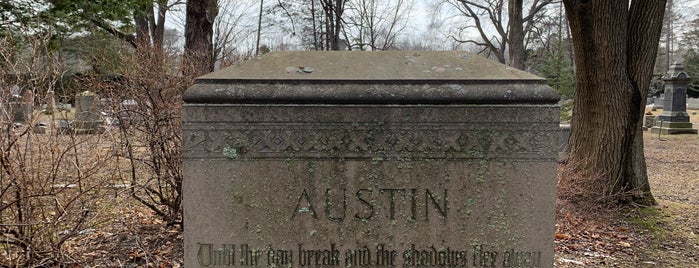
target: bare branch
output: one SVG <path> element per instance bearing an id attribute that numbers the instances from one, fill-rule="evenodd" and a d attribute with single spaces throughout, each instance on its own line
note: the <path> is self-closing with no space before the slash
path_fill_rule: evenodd
<path id="1" fill-rule="evenodd" d="M 124 41 L 130 44 L 133 48 L 138 48 L 138 45 L 136 41 L 136 37 L 133 35 L 122 32 L 110 25 L 109 25 L 103 21 L 94 18 L 89 20 L 98 27 L 106 31 L 119 39 Z"/>

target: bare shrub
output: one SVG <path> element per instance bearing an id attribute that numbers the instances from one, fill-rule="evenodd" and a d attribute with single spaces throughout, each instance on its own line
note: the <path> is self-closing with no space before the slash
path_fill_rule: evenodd
<path id="1" fill-rule="evenodd" d="M 9 44 L 17 41 L 7 38 L 0 40 L 0 100 L 2 115 L 0 119 L 0 265 L 11 267 L 61 266 L 79 262 L 80 257 L 72 254 L 69 245 L 75 237 L 89 232 L 97 223 L 97 215 L 100 210 L 103 185 L 109 178 L 107 168 L 111 157 L 110 148 L 106 135 L 75 135 L 62 130 L 59 123 L 68 118 L 66 113 L 43 114 L 32 107 L 46 99 L 47 93 L 54 91 L 54 86 L 63 73 L 61 67 L 53 62 L 51 54 L 44 51 L 48 38 L 35 37 L 23 39 L 24 47 L 15 50 Z M 25 95 L 20 100 L 17 93 Z M 22 119 L 23 123 L 16 123 L 17 119 Z"/>
<path id="2" fill-rule="evenodd" d="M 138 53 L 132 57 L 125 55 L 122 60 L 129 61 L 128 68 L 121 70 L 122 79 L 118 86 L 106 86 L 103 81 L 93 81 L 92 88 L 99 88 L 110 104 L 112 120 L 119 133 L 118 139 L 119 145 L 115 157 L 129 164 L 119 171 L 119 176 L 125 184 L 130 185 L 130 193 L 132 197 L 150 209 L 170 225 L 182 223 L 182 165 L 180 148 L 181 144 L 181 121 L 182 93 L 191 82 L 191 79 L 171 74 L 176 72 L 166 69 L 160 57 L 152 57 L 156 52 L 151 51 L 147 53 Z M 137 57 L 144 54 L 149 56 Z"/>

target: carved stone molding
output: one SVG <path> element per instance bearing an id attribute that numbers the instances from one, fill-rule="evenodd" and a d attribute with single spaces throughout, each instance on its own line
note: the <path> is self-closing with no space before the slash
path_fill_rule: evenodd
<path id="1" fill-rule="evenodd" d="M 361 127 L 354 125 L 335 125 L 330 127 L 319 125 L 268 126 L 252 124 L 229 129 L 207 129 L 185 128 L 184 141 L 185 157 L 194 158 L 228 158 L 232 160 L 275 158 L 460 158 L 539 158 L 551 154 L 551 140 L 558 137 L 551 131 L 547 131 L 540 127 L 532 129 L 502 129 L 498 130 L 460 129 L 439 129 L 433 126 L 385 125 L 379 128 Z"/>

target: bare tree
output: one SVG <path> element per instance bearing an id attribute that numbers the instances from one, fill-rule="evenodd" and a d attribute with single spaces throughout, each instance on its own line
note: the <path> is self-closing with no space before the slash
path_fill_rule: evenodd
<path id="1" fill-rule="evenodd" d="M 326 28 L 325 26 L 324 11 L 319 8 L 318 0 L 301 0 L 287 1 L 277 0 L 275 1 L 265 1 L 259 2 L 258 33 L 258 40 L 255 48 L 259 50 L 256 54 L 264 53 L 265 48 L 283 49 L 296 47 L 304 49 L 323 50 L 327 47 L 325 35 Z M 264 44 L 263 39 L 268 43 Z"/>
<path id="2" fill-rule="evenodd" d="M 259 54 L 261 37 L 262 27 L 263 10 L 264 6 L 264 0 L 260 0 L 259 13 L 258 17 L 257 32 L 256 43 L 255 50 L 255 54 L 258 55 Z"/>
<path id="3" fill-rule="evenodd" d="M 113 24 L 99 17 L 91 16 L 90 21 L 98 27 L 108 32 L 114 36 L 130 44 L 140 52 L 141 56 L 143 56 L 161 63 L 163 59 L 163 53 L 162 49 L 164 40 L 166 13 L 173 7 L 184 3 L 183 0 L 175 0 L 171 2 L 168 0 L 156 0 L 152 1 L 139 1 L 133 12 L 133 19 L 135 23 L 136 30 L 134 34 L 123 31 Z"/>
<path id="4" fill-rule="evenodd" d="M 665 14 L 663 20 L 663 25 L 661 37 L 661 41 L 654 69 L 656 73 L 664 73 L 668 71 L 673 60 L 679 59 L 683 58 L 686 44 L 680 44 L 682 33 L 686 27 L 687 20 L 685 16 L 689 13 L 683 11 L 691 8 L 687 5 L 692 1 L 680 0 L 667 0 L 667 4 Z"/>
<path id="5" fill-rule="evenodd" d="M 246 43 L 251 37 L 256 30 L 252 20 L 249 20 L 249 14 L 253 13 L 256 3 L 250 1 L 240 0 L 227 0 L 218 2 L 219 14 L 214 21 L 213 30 L 213 59 L 218 68 L 229 65 L 237 60 L 241 54 L 248 54 L 252 48 Z M 241 52 L 240 47 L 245 47 Z M 256 47 L 259 48 L 259 42 Z M 259 35 L 259 27 L 257 30 Z"/>
<path id="6" fill-rule="evenodd" d="M 320 0 L 321 5 L 324 12 L 325 42 L 325 48 L 328 50 L 340 50 L 340 46 L 342 29 L 343 24 L 342 22 L 347 0 Z"/>
<path id="7" fill-rule="evenodd" d="M 467 25 L 460 28 L 462 33 L 468 33 L 475 28 L 476 36 L 469 37 L 451 36 L 456 42 L 474 44 L 482 47 L 481 53 L 494 57 L 500 62 L 523 70 L 525 61 L 526 35 L 534 30 L 537 24 L 545 16 L 545 7 L 554 0 L 533 0 L 528 2 L 526 13 L 524 13 L 525 4 L 523 0 L 483 0 L 479 1 L 457 0 L 446 0 L 442 2 L 452 7 L 461 16 L 467 19 Z"/>
<path id="8" fill-rule="evenodd" d="M 348 40 L 350 48 L 357 48 L 361 50 L 385 50 L 394 48 L 400 34 L 406 29 L 409 15 L 412 8 L 412 1 L 408 0 L 385 1 L 367 0 L 350 0 L 347 4 L 347 13 L 344 30 L 349 38 Z"/>

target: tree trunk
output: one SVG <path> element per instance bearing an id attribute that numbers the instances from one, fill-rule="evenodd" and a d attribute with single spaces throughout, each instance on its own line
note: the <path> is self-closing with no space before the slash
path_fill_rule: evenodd
<path id="1" fill-rule="evenodd" d="M 325 0 L 323 6 L 324 11 L 325 15 L 325 50 L 331 50 L 332 45 L 334 24 L 333 7 L 332 3 L 329 2 L 329 0 Z"/>
<path id="2" fill-rule="evenodd" d="M 186 73 L 195 76 L 210 72 L 214 70 L 213 48 L 213 23 L 218 11 L 217 0 L 188 0 L 186 7 L 185 38 L 185 63 Z"/>
<path id="3" fill-rule="evenodd" d="M 335 27 L 333 33 L 333 39 L 332 50 L 336 51 L 340 50 L 340 35 L 342 27 L 342 16 L 344 9 L 344 0 L 335 0 L 335 6 L 334 10 L 335 20 Z"/>
<path id="4" fill-rule="evenodd" d="M 153 21 L 152 29 L 154 46 L 162 50 L 164 43 L 164 37 L 165 27 L 166 15 L 168 8 L 167 4 L 168 0 L 159 0 L 158 3 L 157 17 Z"/>
<path id="5" fill-rule="evenodd" d="M 311 0 L 311 15 L 313 38 L 313 46 L 315 51 L 319 50 L 318 39 L 318 31 L 316 23 L 316 18 L 315 1 Z"/>
<path id="6" fill-rule="evenodd" d="M 136 42 L 140 48 L 147 48 L 151 47 L 151 38 L 150 40 L 151 33 L 149 23 L 148 13 L 149 9 L 152 10 L 153 6 L 149 4 L 146 4 L 141 6 L 137 12 L 135 12 L 134 18 L 136 29 Z"/>
<path id="7" fill-rule="evenodd" d="M 648 183 L 643 151 L 642 133 L 640 128 L 645 100 L 652 73 L 654 58 L 657 52 L 664 9 L 665 1 L 633 1 L 629 7 L 628 1 L 616 1 L 596 0 L 586 1 L 564 0 L 567 15 L 569 19 L 573 39 L 576 69 L 576 96 L 574 102 L 575 112 L 571 121 L 572 129 L 568 150 L 568 160 L 582 177 L 595 180 L 590 193 L 602 193 L 605 197 L 620 201 L 628 201 L 628 196 L 637 202 L 654 203 Z"/>
<path id="8" fill-rule="evenodd" d="M 258 21 L 257 30 L 256 45 L 255 54 L 256 56 L 260 54 L 259 52 L 260 46 L 261 35 L 262 21 L 264 4 L 264 0 L 260 0 L 260 5 L 259 10 Z"/>
<path id="9" fill-rule="evenodd" d="M 136 26 L 135 42 L 137 43 L 136 52 L 143 66 L 147 66 L 152 73 L 164 72 L 164 63 L 163 42 L 166 7 L 160 0 L 158 7 L 158 15 L 157 22 L 153 13 L 154 7 L 153 2 L 148 2 L 140 5 L 138 10 L 134 14 L 134 19 Z"/>
<path id="10" fill-rule="evenodd" d="M 519 69 L 524 69 L 524 26 L 522 10 L 523 12 L 523 0 L 509 0 L 508 6 L 508 10 L 509 23 L 508 21 L 509 31 L 508 36 L 510 66 Z"/>

